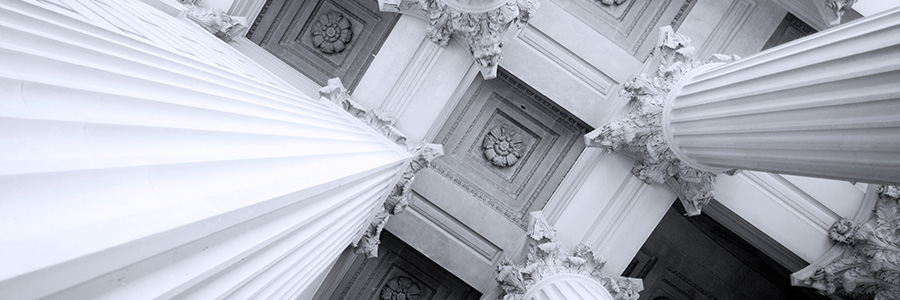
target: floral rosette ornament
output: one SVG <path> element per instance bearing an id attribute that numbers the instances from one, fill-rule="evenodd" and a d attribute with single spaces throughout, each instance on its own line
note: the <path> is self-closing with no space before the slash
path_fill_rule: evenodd
<path id="1" fill-rule="evenodd" d="M 381 300 L 413 300 L 420 299 L 421 293 L 419 286 L 412 279 L 401 276 L 390 281 L 383 287 L 381 295 Z"/>
<path id="2" fill-rule="evenodd" d="M 852 244 L 854 238 L 860 229 L 860 224 L 855 224 L 850 220 L 846 218 L 842 218 L 834 223 L 829 230 L 829 235 L 832 240 L 843 243 L 848 244 Z"/>
<path id="3" fill-rule="evenodd" d="M 505 126 L 499 126 L 491 129 L 485 137 L 483 141 L 484 156 L 494 165 L 502 168 L 514 165 L 522 155 L 523 139 L 520 133 L 510 129 Z"/>
<path id="4" fill-rule="evenodd" d="M 346 44 L 350 42 L 352 38 L 351 23 L 340 12 L 332 11 L 320 16 L 313 26 L 312 34 L 312 41 L 314 46 L 324 53 L 329 54 L 341 52 L 346 48 Z"/>

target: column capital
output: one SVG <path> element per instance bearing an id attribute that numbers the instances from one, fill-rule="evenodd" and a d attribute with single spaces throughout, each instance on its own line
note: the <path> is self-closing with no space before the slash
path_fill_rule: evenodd
<path id="1" fill-rule="evenodd" d="M 897 275 L 900 270 L 900 234 L 897 230 L 900 226 L 900 189 L 896 186 L 880 186 L 872 215 L 865 223 L 857 223 L 846 218 L 836 221 L 829 230 L 830 237 L 837 243 L 841 253 L 834 259 L 823 264 L 813 264 L 791 275 L 793 285 L 815 288 L 824 294 L 843 294 L 852 296 L 867 295 L 875 295 L 874 299 L 900 299 L 900 279 Z"/>
<path id="2" fill-rule="evenodd" d="M 608 274 L 602 271 L 606 263 L 603 257 L 595 253 L 586 245 L 582 244 L 577 246 L 571 254 L 567 253 L 557 241 L 555 231 L 543 217 L 542 212 L 532 212 L 528 235 L 531 242 L 525 260 L 520 263 L 514 263 L 507 259 L 501 262 L 497 268 L 495 278 L 503 291 L 502 300 L 509 300 L 539 299 L 535 294 L 546 285 L 546 280 L 563 278 L 574 275 L 594 280 L 594 284 L 600 284 L 609 295 L 609 299 L 637 299 L 644 286 L 641 279 L 629 278 Z"/>
<path id="3" fill-rule="evenodd" d="M 510 25 L 514 24 L 518 27 L 524 27 L 535 13 L 540 3 L 536 0 L 494 0 L 481 2 L 460 0 L 379 0 L 380 11 L 405 13 L 425 18 L 428 22 L 426 37 L 444 48 L 452 36 L 464 45 L 473 56 L 476 62 L 482 69 L 482 75 L 487 79 L 495 78 L 500 59 L 503 39 Z"/>
<path id="4" fill-rule="evenodd" d="M 405 135 L 394 126 L 395 120 L 389 113 L 378 110 L 367 110 L 352 99 L 339 78 L 332 78 L 319 92 L 323 100 L 334 103 L 400 146 L 405 147 L 412 157 L 399 179 L 390 192 L 381 208 L 377 210 L 372 220 L 359 239 L 354 245 L 354 251 L 358 254 L 364 254 L 371 258 L 377 257 L 378 246 L 380 242 L 380 234 L 390 217 L 400 213 L 410 205 L 411 187 L 417 173 L 423 169 L 429 167 L 432 161 L 444 154 L 442 145 L 409 140 Z"/>
<path id="5" fill-rule="evenodd" d="M 845 11 L 851 9 L 852 5 L 858 1 L 856 0 L 824 0 L 824 6 L 831 11 L 835 19 L 827 18 L 829 22 L 829 26 L 840 25 L 842 17 Z"/>
<path id="6" fill-rule="evenodd" d="M 703 207 L 713 198 L 716 180 L 716 172 L 696 168 L 681 159 L 664 136 L 664 107 L 667 101 L 671 101 L 673 92 L 677 92 L 677 83 L 691 71 L 703 64 L 727 62 L 738 59 L 738 57 L 715 54 L 708 60 L 702 62 L 695 57 L 694 49 L 688 37 L 674 33 L 670 26 L 660 28 L 660 38 L 656 55 L 660 61 L 655 73 L 651 75 L 642 73 L 623 83 L 621 95 L 628 99 L 628 113 L 620 119 L 606 124 L 585 136 L 585 142 L 588 147 L 599 147 L 611 152 L 621 152 L 638 160 L 638 164 L 632 169 L 632 173 L 645 182 L 652 184 L 667 183 L 675 190 L 689 215 L 698 215 Z M 719 172 L 734 174 L 735 170 L 720 170 Z"/>
<path id="7" fill-rule="evenodd" d="M 224 11 L 207 8 L 196 5 L 192 3 L 187 3 L 186 18 L 193 21 L 212 34 L 223 41 L 228 42 L 234 38 L 243 35 L 249 28 L 246 23 L 247 22 L 245 18 L 227 15 Z"/>

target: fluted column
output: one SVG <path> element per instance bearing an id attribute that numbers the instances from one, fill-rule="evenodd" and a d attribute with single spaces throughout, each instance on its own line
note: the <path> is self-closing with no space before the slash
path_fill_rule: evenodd
<path id="1" fill-rule="evenodd" d="M 612 296 L 601 283 L 584 275 L 572 274 L 560 274 L 542 280 L 530 289 L 524 296 L 524 300 L 614 300 Z"/>
<path id="2" fill-rule="evenodd" d="M 529 241 L 528 252 L 523 263 L 514 263 L 507 259 L 498 265 L 495 278 L 502 290 L 500 299 L 507 300 L 576 300 L 580 299 L 603 300 L 636 300 L 643 289 L 642 279 L 624 277 L 608 274 L 602 270 L 606 263 L 602 256 L 596 254 L 586 245 L 579 245 L 571 252 L 565 251 L 556 238 L 556 232 L 543 217 L 543 212 L 531 212 L 528 237 Z"/>
<path id="3" fill-rule="evenodd" d="M 353 240 L 357 239 L 407 166 L 410 154 L 332 103 L 302 96 L 230 47 L 184 18 L 176 18 L 135 0 L 0 1 L 0 285 L 0 296 L 10 299 L 96 299 L 173 298 L 296 299 L 322 275 Z"/>
<path id="4" fill-rule="evenodd" d="M 900 78 L 900 14 L 900 10 L 894 10 L 841 26 L 728 64 L 703 66 L 686 74 L 672 90 L 663 110 L 663 132 L 667 143 L 678 158 L 689 166 L 703 171 L 718 172 L 730 169 L 743 169 L 853 181 L 888 184 L 900 182 Z"/>

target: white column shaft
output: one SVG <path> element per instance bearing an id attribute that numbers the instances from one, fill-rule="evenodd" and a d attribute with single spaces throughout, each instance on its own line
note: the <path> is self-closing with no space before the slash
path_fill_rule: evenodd
<path id="1" fill-rule="evenodd" d="M 684 162 L 703 170 L 741 169 L 873 183 L 900 183 L 900 83 L 900 9 L 842 26 L 774 48 L 736 62 L 716 67 L 696 70 L 683 77 L 681 90 L 673 90 L 674 98 L 667 104 L 664 119 L 664 131 L 672 148 Z"/>
<path id="2" fill-rule="evenodd" d="M 596 280 L 577 274 L 562 274 L 543 279 L 528 290 L 524 297 L 525 300 L 613 300 L 612 296 L 601 283 Z"/>
<path id="3" fill-rule="evenodd" d="M 0 174 L 0 294 L 12 299 L 161 298 L 297 298 L 329 266 L 369 222 L 372 211 L 379 207 L 408 160 L 410 154 L 330 103 L 307 98 L 288 86 L 265 80 L 267 71 L 186 20 L 170 17 L 136 0 L 96 1 L 67 0 L 56 3 L 24 1 L 0 2 Z M 188 52 L 177 51 L 177 45 L 196 45 Z M 128 35 L 114 29 L 129 29 Z"/>

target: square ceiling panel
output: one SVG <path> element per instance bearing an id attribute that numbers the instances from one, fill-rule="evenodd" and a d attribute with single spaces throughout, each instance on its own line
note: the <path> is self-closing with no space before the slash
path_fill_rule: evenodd
<path id="1" fill-rule="evenodd" d="M 505 71 L 501 71 L 497 79 L 487 81 L 478 79 L 467 92 L 435 140 L 444 145 L 445 155 L 434 162 L 433 169 L 478 199 L 520 226 L 526 225 L 525 217 L 530 211 L 541 210 L 584 147 L 582 136 L 591 128 Z"/>
<path id="2" fill-rule="evenodd" d="M 352 90 L 361 78 L 396 22 L 399 18 L 399 14 L 379 11 L 377 1 L 355 0 L 330 0 L 308 1 L 270 0 L 265 4 L 263 12 L 255 21 L 247 37 L 295 69 L 322 85 L 326 85 L 328 79 L 338 77 Z"/>

